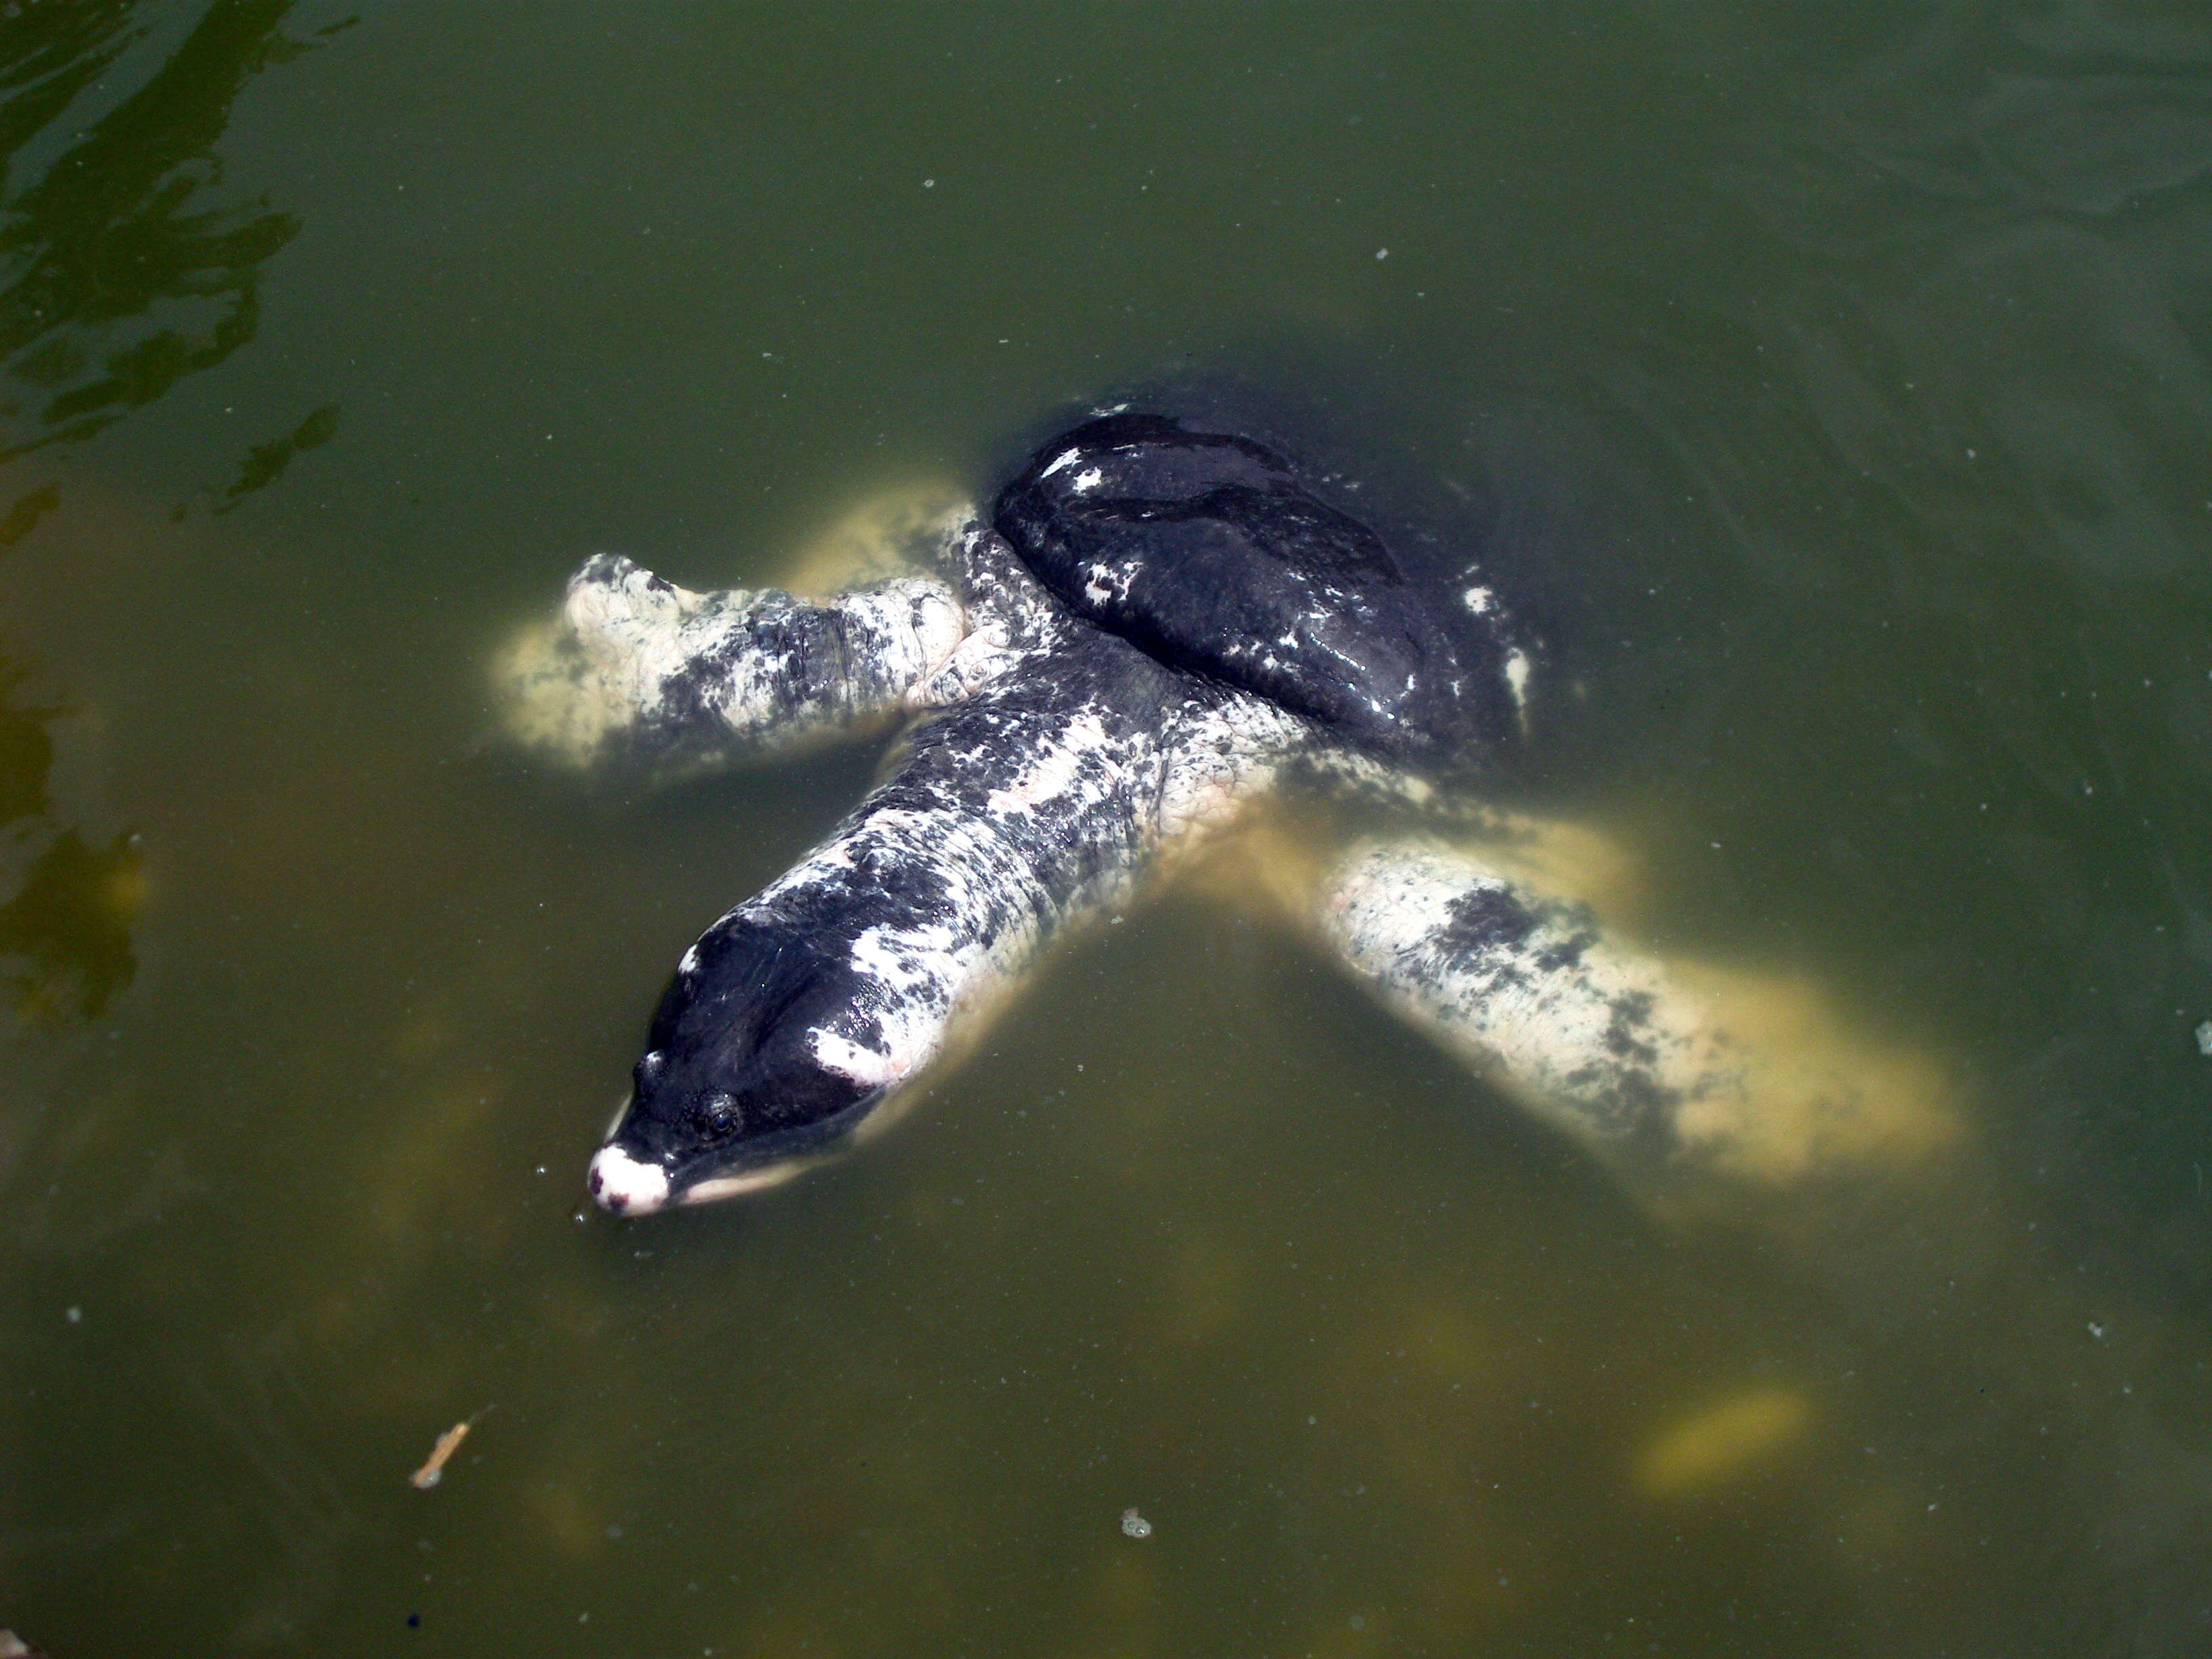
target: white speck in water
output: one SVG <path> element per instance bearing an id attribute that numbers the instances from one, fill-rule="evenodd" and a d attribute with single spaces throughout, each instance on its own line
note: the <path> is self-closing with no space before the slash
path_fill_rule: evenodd
<path id="1" fill-rule="evenodd" d="M 588 1219 L 588 1212 L 583 1208 L 580 1207 L 572 1214 L 572 1218 L 577 1224 L 584 1224 Z"/>
<path id="2" fill-rule="evenodd" d="M 2212 1058 L 2212 1019 L 2208 1019 L 2199 1024 L 2195 1030 L 2196 1042 L 2201 1054 Z"/>
<path id="3" fill-rule="evenodd" d="M 1123 1510 L 1121 1519 L 1121 1529 L 1125 1535 L 1133 1539 L 1142 1539 L 1149 1536 L 1152 1530 L 1152 1524 L 1133 1506 Z"/>
<path id="4" fill-rule="evenodd" d="M 1377 249 L 1374 258 L 1378 261 L 1385 260 L 1389 256 L 1388 246 Z"/>
<path id="5" fill-rule="evenodd" d="M 1515 649 L 1508 653 L 1504 666 L 1504 675 L 1517 710 L 1521 712 L 1525 722 L 1528 699 L 1526 690 L 1531 670 L 1526 653 Z"/>
<path id="6" fill-rule="evenodd" d="M 933 189 L 936 181 L 933 177 L 922 180 L 922 189 Z"/>
<path id="7" fill-rule="evenodd" d="M 2101 1340 L 2106 1334 L 2106 1328 L 2097 1322 L 2092 1321 L 2087 1324 L 2087 1330 L 2094 1339 Z"/>
<path id="8" fill-rule="evenodd" d="M 82 1322 L 83 1310 L 80 1305 L 72 1304 L 65 1310 L 65 1319 L 72 1324 Z"/>
<path id="9" fill-rule="evenodd" d="M 541 1176 L 547 1173 L 547 1165 L 540 1164 L 535 1167 L 535 1173 Z"/>

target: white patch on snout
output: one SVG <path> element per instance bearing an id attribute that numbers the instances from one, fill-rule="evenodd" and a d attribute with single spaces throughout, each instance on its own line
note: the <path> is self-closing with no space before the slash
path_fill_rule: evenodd
<path id="1" fill-rule="evenodd" d="M 617 1214 L 635 1215 L 651 1213 L 665 1206 L 669 1200 L 670 1182 L 667 1172 L 660 1164 L 637 1160 L 619 1145 L 610 1143 L 600 1149 L 591 1164 L 590 1188 L 600 1206 Z"/>
<path id="2" fill-rule="evenodd" d="M 1038 475 L 1040 481 L 1051 477 L 1079 459 L 1081 451 L 1078 448 L 1072 447 L 1059 456 Z"/>
<path id="3" fill-rule="evenodd" d="M 1094 466 L 1077 474 L 1073 482 L 1073 488 L 1079 494 L 1088 493 L 1097 489 L 1103 482 L 1103 470 Z"/>
<path id="4" fill-rule="evenodd" d="M 1487 614 L 1493 608 L 1494 599 L 1492 590 L 1486 586 L 1478 586 L 1468 588 L 1462 596 L 1464 604 L 1472 613 L 1478 616 Z"/>

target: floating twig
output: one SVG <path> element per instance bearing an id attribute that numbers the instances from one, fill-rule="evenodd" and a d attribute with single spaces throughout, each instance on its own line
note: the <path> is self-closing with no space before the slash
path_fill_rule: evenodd
<path id="1" fill-rule="evenodd" d="M 409 1478 L 410 1483 L 418 1490 L 429 1490 L 440 1483 L 444 1468 L 473 1427 L 492 1407 L 487 1407 L 447 1430 L 438 1437 L 428 1458 Z"/>

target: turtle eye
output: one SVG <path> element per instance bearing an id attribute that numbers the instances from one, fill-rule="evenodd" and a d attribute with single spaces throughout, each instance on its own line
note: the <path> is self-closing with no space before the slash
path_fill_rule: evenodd
<path id="1" fill-rule="evenodd" d="M 709 1131 L 718 1136 L 726 1134 L 737 1129 L 741 1125 L 742 1116 L 738 1103 L 732 1096 L 726 1092 L 717 1091 L 704 1097 L 698 1107 L 700 1116 Z"/>

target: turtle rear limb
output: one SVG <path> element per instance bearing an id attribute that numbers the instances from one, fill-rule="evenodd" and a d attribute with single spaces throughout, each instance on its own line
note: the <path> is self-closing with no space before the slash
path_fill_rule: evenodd
<path id="1" fill-rule="evenodd" d="M 1592 1148 L 1646 1203 L 1676 1210 L 1727 1184 L 1778 1188 L 1850 1167 L 1909 1164 L 1957 1138 L 1960 1126 L 1951 1083 L 1930 1060 L 1863 1036 L 1817 988 L 1801 979 L 1668 959 L 1637 947 L 1606 927 L 1586 902 L 1555 896 L 1516 861 L 1418 836 L 1361 842 L 1320 880 L 1311 916 L 1321 937 L 1384 1006 L 1439 1042 L 1533 1112 Z"/>

